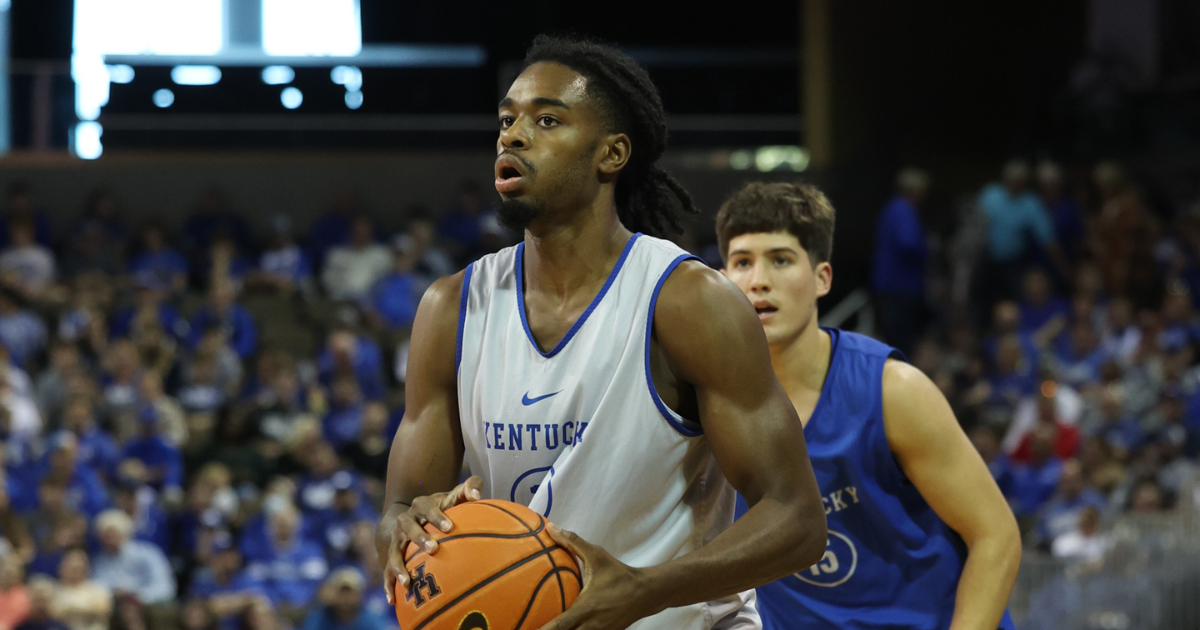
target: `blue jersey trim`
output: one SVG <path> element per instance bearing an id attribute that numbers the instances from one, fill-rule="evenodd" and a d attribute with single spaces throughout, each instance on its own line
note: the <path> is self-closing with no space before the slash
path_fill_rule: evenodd
<path id="1" fill-rule="evenodd" d="M 601 289 L 580 317 L 553 349 L 548 352 L 543 352 L 538 345 L 529 328 L 525 307 L 523 254 L 524 250 L 524 242 L 517 244 L 515 266 L 517 303 L 522 326 L 531 345 L 543 358 L 551 358 L 561 351 L 579 330 L 604 297 L 618 275 L 636 240 L 640 237 L 642 233 L 635 233 L 630 237 L 614 267 Z"/>
<path id="2" fill-rule="evenodd" d="M 474 263 L 470 263 L 465 269 L 461 292 L 456 344 L 456 359 L 455 364 L 457 373 L 461 362 L 462 354 L 463 336 L 465 321 L 465 317 L 468 304 L 470 282 L 473 272 Z"/>
<path id="3" fill-rule="evenodd" d="M 676 419 L 677 415 L 663 402 L 656 388 L 651 374 L 650 353 L 654 316 L 658 297 L 662 287 L 667 279 L 677 266 L 687 260 L 702 260 L 691 254 L 682 254 L 673 260 L 661 275 L 655 286 L 650 300 L 646 326 L 644 359 L 646 383 L 651 397 L 663 418 L 667 420 L 671 427 L 679 433 L 687 437 L 697 437 L 703 434 L 703 428 L 693 429 L 686 426 Z"/>

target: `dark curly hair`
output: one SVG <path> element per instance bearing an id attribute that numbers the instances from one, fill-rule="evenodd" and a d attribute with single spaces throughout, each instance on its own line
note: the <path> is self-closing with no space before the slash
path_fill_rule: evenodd
<path id="1" fill-rule="evenodd" d="M 676 179 L 655 164 L 666 148 L 668 134 L 661 97 L 647 72 L 628 55 L 613 46 L 593 40 L 571 36 L 552 36 L 543 34 L 534 39 L 525 57 L 525 67 L 540 62 L 554 62 L 570 68 L 586 78 L 588 94 L 598 100 L 610 131 L 624 133 L 629 136 L 633 149 L 630 159 L 618 177 L 615 196 L 619 219 L 628 229 L 656 236 L 682 232 L 681 218 L 698 214 L 690 195 Z"/>

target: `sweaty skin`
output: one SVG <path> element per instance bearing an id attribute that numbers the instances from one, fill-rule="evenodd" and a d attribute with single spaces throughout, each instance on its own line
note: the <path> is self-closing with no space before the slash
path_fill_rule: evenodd
<path id="1" fill-rule="evenodd" d="M 584 589 L 573 607 L 545 628 L 621 628 L 664 609 L 710 600 L 752 588 L 810 566 L 823 555 L 826 535 L 823 510 L 797 415 L 772 371 L 762 328 L 736 286 L 698 262 L 682 263 L 663 284 L 653 317 L 672 326 L 654 326 L 654 378 L 665 401 L 676 408 L 696 411 L 720 469 L 751 507 L 744 517 L 698 551 L 656 567 L 630 568 L 574 534 L 550 528 L 551 535 L 580 558 L 584 566 Z M 518 198 L 539 208 L 525 235 L 526 311 L 531 334 L 542 349 L 554 346 L 581 315 L 610 273 L 631 233 L 618 220 L 613 197 L 616 179 L 634 148 L 625 134 L 606 132 L 581 74 L 559 64 L 537 63 L 521 74 L 501 104 L 496 185 L 505 199 Z M 377 530 L 377 546 L 391 603 L 396 582 L 408 586 L 400 552 L 409 540 L 435 553 L 437 546 L 419 525 L 427 521 L 447 532 L 454 528 L 442 512 L 455 504 L 480 498 L 481 482 L 476 476 L 456 486 L 464 454 L 456 394 L 455 346 L 463 273 L 437 281 L 421 300 L 413 329 L 404 417 L 390 452 L 385 498 L 386 511 Z M 501 172 L 503 166 L 520 170 L 519 181 Z"/>
<path id="2" fill-rule="evenodd" d="M 994 630 L 1000 623 L 1019 568 L 1021 546 L 1016 520 L 980 456 L 964 434 L 940 390 L 919 369 L 897 360 L 886 361 L 882 380 L 884 428 L 889 446 L 902 470 L 938 516 L 964 539 L 969 553 L 959 582 L 951 630 Z M 737 283 L 758 311 L 769 341 L 774 370 L 806 425 L 819 399 L 828 369 L 831 350 L 830 336 L 817 326 L 817 298 L 829 293 L 833 270 L 827 261 L 813 266 L 807 252 L 795 236 L 786 232 L 744 234 L 730 239 L 725 275 Z"/>

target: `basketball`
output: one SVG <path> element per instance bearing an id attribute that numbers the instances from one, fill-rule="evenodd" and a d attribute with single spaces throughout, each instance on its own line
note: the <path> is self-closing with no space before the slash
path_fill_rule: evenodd
<path id="1" fill-rule="evenodd" d="M 424 528 L 440 545 L 433 556 L 409 542 L 405 549 L 405 561 L 411 580 L 407 591 L 398 585 L 395 598 L 397 619 L 402 630 L 504 630 L 537 629 L 565 611 L 573 602 L 583 586 L 574 556 L 551 539 L 546 529 L 547 522 L 542 516 L 519 504 L 496 500 L 484 500 L 457 505 L 445 512 L 454 525 L 450 533 L 444 533 L 429 523 Z"/>

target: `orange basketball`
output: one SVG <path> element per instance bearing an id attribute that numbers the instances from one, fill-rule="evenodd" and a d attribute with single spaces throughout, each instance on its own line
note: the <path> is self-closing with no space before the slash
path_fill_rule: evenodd
<path id="1" fill-rule="evenodd" d="M 440 545 L 432 556 L 409 542 L 405 549 L 406 566 L 412 581 L 407 591 L 396 585 L 396 614 L 402 630 L 536 630 L 562 613 L 572 604 L 582 588 L 582 580 L 574 557 L 553 541 L 545 530 L 547 522 L 542 516 L 521 505 L 501 500 L 483 500 L 458 505 L 446 511 L 454 526 L 445 534 L 429 523 L 424 528 Z"/>

